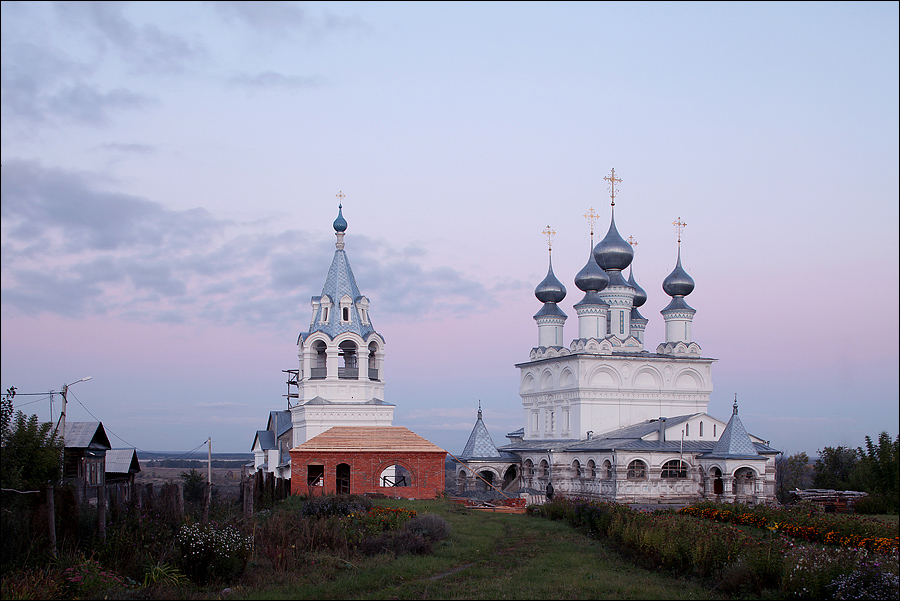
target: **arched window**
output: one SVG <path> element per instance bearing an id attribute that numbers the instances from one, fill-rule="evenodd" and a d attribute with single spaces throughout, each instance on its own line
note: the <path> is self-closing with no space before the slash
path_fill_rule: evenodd
<path id="1" fill-rule="evenodd" d="M 358 379 L 357 346 L 352 340 L 345 340 L 339 344 L 339 356 L 343 357 L 344 361 L 343 367 L 339 367 L 338 376 L 341 379 Z"/>
<path id="2" fill-rule="evenodd" d="M 527 477 L 534 477 L 534 465 L 531 459 L 526 459 L 525 464 L 524 462 L 525 472 Z"/>
<path id="3" fill-rule="evenodd" d="M 688 437 L 690 436 L 690 423 L 686 423 L 685 426 L 685 436 Z"/>
<path id="4" fill-rule="evenodd" d="M 609 460 L 605 460 L 603 464 L 606 479 L 613 479 L 613 470 L 611 462 Z"/>
<path id="5" fill-rule="evenodd" d="M 541 475 L 546 478 L 547 477 L 549 477 L 549 465 L 547 461 L 546 460 L 542 460 L 540 464 L 541 471 Z"/>
<path id="6" fill-rule="evenodd" d="M 343 307 L 342 310 L 342 321 L 347 322 L 350 320 L 350 314 L 349 307 Z"/>
<path id="7" fill-rule="evenodd" d="M 588 468 L 589 474 L 592 479 L 596 478 L 597 474 L 596 473 L 596 466 L 594 460 L 589 460 L 588 463 Z"/>
<path id="8" fill-rule="evenodd" d="M 703 437 L 704 433 L 704 425 L 702 421 L 700 421 L 699 426 L 699 436 L 702 437 Z"/>
<path id="9" fill-rule="evenodd" d="M 583 475 L 580 462 L 577 459 L 573 461 L 572 467 L 575 474 L 575 477 L 578 478 L 582 477 Z"/>
<path id="10" fill-rule="evenodd" d="M 687 478 L 687 471 L 688 467 L 685 462 L 678 460 L 671 460 L 662 465 L 661 477 L 665 479 L 682 479 Z"/>
<path id="11" fill-rule="evenodd" d="M 368 376 L 370 380 L 379 381 L 379 376 L 377 366 L 377 359 L 376 355 L 378 348 L 376 342 L 371 342 L 368 347 L 369 352 L 368 357 Z"/>
<path id="12" fill-rule="evenodd" d="M 318 340 L 313 345 L 313 350 L 316 353 L 314 363 L 311 367 L 310 374 L 310 379 L 324 379 L 327 374 L 327 364 L 326 345 L 324 341 Z"/>
<path id="13" fill-rule="evenodd" d="M 716 436 L 716 433 L 717 427 L 715 423 L 713 426 L 713 438 L 717 437 Z"/>
<path id="14" fill-rule="evenodd" d="M 627 470 L 627 479 L 645 479 L 647 476 L 647 468 L 645 462 L 638 460 L 634 460 L 629 463 Z"/>

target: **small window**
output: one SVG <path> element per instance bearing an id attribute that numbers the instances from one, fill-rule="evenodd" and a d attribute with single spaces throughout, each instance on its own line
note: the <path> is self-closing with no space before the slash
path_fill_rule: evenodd
<path id="1" fill-rule="evenodd" d="M 322 310 L 322 320 L 323 322 L 327 322 L 329 317 L 329 309 L 326 305 Z"/>
<path id="2" fill-rule="evenodd" d="M 715 423 L 713 426 L 713 436 L 715 439 L 716 435 L 717 426 Z"/>
<path id="3" fill-rule="evenodd" d="M 342 320 L 347 323 L 350 319 L 349 307 L 343 307 L 342 310 Z"/>
<path id="4" fill-rule="evenodd" d="M 589 474 L 592 479 L 596 478 L 596 466 L 594 460 L 589 460 L 588 463 L 588 468 Z"/>
<path id="5" fill-rule="evenodd" d="M 686 423 L 685 426 L 685 436 L 688 437 L 690 436 L 690 423 Z"/>
<path id="6" fill-rule="evenodd" d="M 578 460 L 574 460 L 572 465 L 575 475 L 576 478 L 579 478 L 583 476 L 583 475 L 580 462 Z"/>
<path id="7" fill-rule="evenodd" d="M 613 470 L 611 462 L 609 460 L 605 460 L 603 464 L 607 479 L 613 479 Z"/>
<path id="8" fill-rule="evenodd" d="M 704 433 L 704 425 L 702 421 L 699 424 L 699 436 L 702 437 L 703 437 Z"/>
<path id="9" fill-rule="evenodd" d="M 638 459 L 633 461 L 628 464 L 627 477 L 629 479 L 646 479 L 646 464 Z"/>

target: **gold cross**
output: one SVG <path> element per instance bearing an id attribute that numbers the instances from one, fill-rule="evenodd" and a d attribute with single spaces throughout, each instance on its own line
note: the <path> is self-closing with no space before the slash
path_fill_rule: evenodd
<path id="1" fill-rule="evenodd" d="M 543 231 L 542 233 L 547 236 L 548 242 L 548 252 L 552 252 L 552 240 L 553 236 L 557 233 L 550 228 L 549 224 Z"/>
<path id="2" fill-rule="evenodd" d="M 638 244 L 637 240 L 632 236 L 629 236 L 628 240 L 627 238 L 627 241 L 633 248 L 637 246 Z"/>
<path id="3" fill-rule="evenodd" d="M 610 175 L 604 177 L 603 179 L 609 182 L 610 188 L 611 201 L 611 206 L 614 207 L 615 205 L 615 196 L 618 191 L 616 185 L 617 183 L 621 183 L 623 181 L 621 179 L 616 177 L 614 168 L 612 168 Z"/>
<path id="4" fill-rule="evenodd" d="M 673 224 L 676 228 L 678 239 L 678 243 L 680 246 L 681 238 L 681 234 L 683 229 L 687 224 L 682 221 L 679 216 L 676 221 L 673 222 Z"/>
<path id="5" fill-rule="evenodd" d="M 593 210 L 592 206 L 587 213 L 583 216 L 589 221 L 590 227 L 591 242 L 593 240 L 594 228 L 595 221 L 599 218 L 599 215 Z M 593 248 L 593 242 L 592 245 Z"/>
<path id="6" fill-rule="evenodd" d="M 339 191 L 339 193 L 335 195 L 339 200 L 339 205 L 343 204 L 342 203 L 343 198 L 345 198 L 345 196 L 342 191 Z"/>

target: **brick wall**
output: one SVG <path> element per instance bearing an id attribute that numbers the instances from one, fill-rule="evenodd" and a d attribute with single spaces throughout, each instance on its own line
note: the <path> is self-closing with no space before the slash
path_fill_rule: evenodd
<path id="1" fill-rule="evenodd" d="M 291 494 L 334 494 L 336 490 L 336 480 L 337 466 L 342 463 L 350 466 L 350 494 L 380 493 L 390 497 L 425 499 L 434 498 L 445 491 L 444 468 L 446 452 L 400 452 L 396 451 L 370 452 L 347 451 L 341 452 L 293 451 L 289 453 L 291 457 Z M 410 473 L 411 485 L 404 487 L 381 487 L 380 475 L 387 468 L 396 464 L 403 466 Z M 306 484 L 309 464 L 324 465 L 324 486 L 310 487 Z"/>

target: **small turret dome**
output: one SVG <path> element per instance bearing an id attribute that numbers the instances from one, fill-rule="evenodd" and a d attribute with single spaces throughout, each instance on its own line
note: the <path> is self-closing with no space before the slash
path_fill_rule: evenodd
<path id="1" fill-rule="evenodd" d="M 342 205 L 339 204 L 339 214 L 333 223 L 333 227 L 336 232 L 344 232 L 347 228 L 347 221 L 343 218 L 342 213 Z"/>
<path id="2" fill-rule="evenodd" d="M 609 277 L 606 273 L 597 263 L 592 252 L 586 264 L 576 276 L 575 281 L 576 286 L 581 290 L 586 292 L 591 291 L 599 292 L 607 287 L 610 281 Z"/>
<path id="3" fill-rule="evenodd" d="M 598 265 L 605 270 L 622 270 L 628 267 L 633 259 L 634 251 L 630 244 L 621 237 L 616 228 L 613 214 L 611 220 L 610 227 L 605 237 L 595 247 L 593 251 L 594 257 Z"/>
<path id="4" fill-rule="evenodd" d="M 633 264 L 627 281 L 629 286 L 635 290 L 635 294 L 633 300 L 633 307 L 636 308 L 641 306 L 647 301 L 647 296 L 646 291 L 637 284 L 633 274 Z"/>
<path id="5" fill-rule="evenodd" d="M 545 303 L 549 302 L 558 303 L 564 299 L 567 293 L 565 286 L 555 277 L 552 268 L 552 260 L 551 260 L 547 275 L 541 283 L 535 288 L 535 295 L 539 301 Z"/>
<path id="6" fill-rule="evenodd" d="M 686 272 L 682 267 L 680 257 L 680 246 L 679 248 L 677 262 L 675 269 L 665 278 L 662 286 L 665 293 L 670 296 L 685 296 L 689 294 L 693 291 L 695 285 L 694 281 Z"/>

